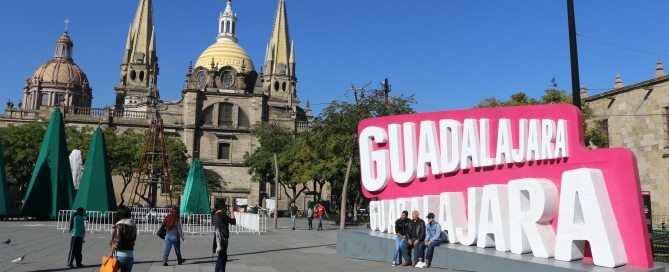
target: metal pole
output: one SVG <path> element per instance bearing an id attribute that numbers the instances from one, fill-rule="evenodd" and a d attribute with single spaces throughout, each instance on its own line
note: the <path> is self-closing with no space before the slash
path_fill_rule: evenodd
<path id="1" fill-rule="evenodd" d="M 571 67 L 572 87 L 572 91 L 573 105 L 580 109 L 581 109 L 580 84 L 578 59 L 577 44 L 576 29 L 575 24 L 574 5 L 573 0 L 567 0 L 568 15 L 569 35 L 570 49 Z"/>

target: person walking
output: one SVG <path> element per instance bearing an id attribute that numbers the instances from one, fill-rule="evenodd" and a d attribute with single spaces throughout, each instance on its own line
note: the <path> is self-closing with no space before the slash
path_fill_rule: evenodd
<path id="1" fill-rule="evenodd" d="M 416 267 L 422 266 L 424 254 L 424 241 L 426 236 L 425 225 L 424 221 L 419 217 L 419 213 L 416 209 L 412 213 L 412 219 L 409 223 L 407 233 L 408 236 L 407 245 L 403 251 L 403 254 L 405 254 L 405 261 L 404 266 L 411 266 L 412 262 L 408 260 L 409 247 L 413 248 L 413 264 L 416 264 Z"/>
<path id="2" fill-rule="evenodd" d="M 310 230 L 314 229 L 313 228 L 312 225 L 313 219 L 313 215 L 314 213 L 312 208 L 310 207 L 309 207 L 307 212 L 308 228 Z"/>
<path id="3" fill-rule="evenodd" d="M 70 218 L 68 231 L 71 233 L 71 237 L 70 248 L 68 259 L 68 268 L 74 268 L 73 262 L 76 260 L 76 267 L 83 267 L 82 260 L 82 250 L 84 241 L 84 237 L 86 232 L 85 223 L 88 219 L 85 211 L 82 207 L 78 207 L 76 211 Z"/>
<path id="4" fill-rule="evenodd" d="M 212 223 L 215 227 L 213 246 L 213 252 L 218 256 L 215 268 L 215 272 L 225 272 L 226 264 L 228 255 L 227 253 L 229 234 L 229 225 L 236 225 L 236 220 L 234 214 L 234 210 L 232 206 L 229 207 L 229 217 L 226 213 L 226 207 L 223 199 L 218 199 L 215 204 L 216 211 L 212 217 Z"/>
<path id="5" fill-rule="evenodd" d="M 167 231 L 165 237 L 165 243 L 166 241 L 163 257 L 163 267 L 168 265 L 167 261 L 172 247 L 174 247 L 175 252 L 177 257 L 177 262 L 179 266 L 187 260 L 182 258 L 180 247 L 180 243 L 185 240 L 182 227 L 180 220 L 179 207 L 173 207 L 170 213 L 165 219 L 165 228 Z"/>
<path id="6" fill-rule="evenodd" d="M 396 220 L 395 225 L 395 231 L 396 235 L 395 240 L 395 248 L 393 252 L 392 259 L 392 267 L 402 263 L 399 257 L 403 257 L 406 262 L 408 259 L 408 253 L 406 254 L 407 258 L 402 252 L 402 249 L 406 247 L 407 241 L 407 231 L 410 220 L 408 218 L 408 211 L 404 210 L 401 214 L 400 218 Z"/>
<path id="7" fill-rule="evenodd" d="M 119 272 L 131 272 L 134 261 L 134 247 L 137 235 L 137 230 L 134 221 L 131 217 L 131 213 L 130 209 L 123 205 L 118 206 L 115 223 L 112 234 L 112 238 L 110 244 L 112 252 L 116 251 L 116 257 L 119 263 Z"/>
<path id="8" fill-rule="evenodd" d="M 295 230 L 296 226 L 296 222 L 298 211 L 298 209 L 294 202 L 291 202 L 290 213 L 291 211 L 291 218 L 292 230 Z"/>
<path id="9" fill-rule="evenodd" d="M 326 216 L 329 220 L 329 217 L 324 206 L 320 203 L 319 203 L 316 210 L 318 217 L 318 227 L 317 231 L 319 231 L 323 229 L 322 224 L 323 216 Z"/>
<path id="10" fill-rule="evenodd" d="M 434 248 L 447 240 L 446 234 L 444 234 L 439 223 L 435 221 L 434 217 L 435 217 L 434 213 L 428 213 L 427 218 L 426 230 L 425 245 L 427 247 L 424 264 L 418 268 L 427 268 L 431 266 Z"/>

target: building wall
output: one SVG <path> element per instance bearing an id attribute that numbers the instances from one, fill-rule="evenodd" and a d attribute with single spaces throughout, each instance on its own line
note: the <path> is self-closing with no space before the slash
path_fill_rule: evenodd
<path id="1" fill-rule="evenodd" d="M 668 117 L 666 108 L 669 107 L 669 77 L 665 76 L 630 86 L 613 90 L 602 94 L 587 98 L 586 102 L 593 110 L 597 120 L 601 124 L 604 119 L 608 126 L 609 146 L 629 148 L 636 156 L 642 190 L 651 192 L 652 209 L 653 215 L 658 216 L 669 215 L 669 202 L 663 200 L 669 195 L 669 134 L 667 121 Z"/>

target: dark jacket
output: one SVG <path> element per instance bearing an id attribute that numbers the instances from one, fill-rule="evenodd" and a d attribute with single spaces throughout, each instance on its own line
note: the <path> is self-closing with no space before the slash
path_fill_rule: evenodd
<path id="1" fill-rule="evenodd" d="M 221 233 L 224 238 L 229 238 L 229 225 L 236 225 L 236 219 L 232 219 L 224 212 L 216 212 L 212 217 L 212 222 L 215 227 L 215 231 L 217 231 Z"/>
<path id="2" fill-rule="evenodd" d="M 421 241 L 425 240 L 426 234 L 425 223 L 422 219 L 418 218 L 417 220 L 411 220 L 409 224 L 408 231 L 408 239 Z"/>
<path id="3" fill-rule="evenodd" d="M 120 219 L 115 225 L 113 230 L 111 243 L 116 244 L 116 250 L 133 250 L 134 248 L 137 232 L 136 227 L 132 219 Z"/>
<path id="4" fill-rule="evenodd" d="M 404 219 L 400 218 L 395 221 L 395 233 L 399 235 L 405 236 L 407 235 L 408 227 L 408 226 L 411 221 L 407 218 Z"/>

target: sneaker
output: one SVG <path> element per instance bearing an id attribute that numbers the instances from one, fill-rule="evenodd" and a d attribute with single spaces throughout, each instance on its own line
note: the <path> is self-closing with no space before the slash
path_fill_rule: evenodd
<path id="1" fill-rule="evenodd" d="M 431 262 L 428 260 L 426 260 L 425 263 L 425 268 L 429 268 L 431 266 Z"/>
<path id="2" fill-rule="evenodd" d="M 167 262 L 163 262 L 162 266 L 163 265 L 164 266 L 168 266 L 168 263 Z"/>
<path id="3" fill-rule="evenodd" d="M 86 266 L 84 265 L 80 263 L 81 264 L 77 264 L 76 267 L 78 268 L 82 268 Z"/>
<path id="4" fill-rule="evenodd" d="M 393 268 L 394 267 L 398 265 L 397 264 L 394 260 L 392 263 Z"/>
<path id="5" fill-rule="evenodd" d="M 75 266 L 71 264 L 68 264 L 68 268 L 71 269 L 75 268 Z"/>
<path id="6" fill-rule="evenodd" d="M 412 266 L 412 263 L 408 261 L 405 261 L 403 264 L 403 266 Z"/>
<path id="7" fill-rule="evenodd" d="M 420 261 L 415 265 L 415 268 L 424 268 L 424 262 Z"/>
<path id="8" fill-rule="evenodd" d="M 183 258 L 183 259 L 178 260 L 178 265 L 180 265 L 186 262 L 187 259 Z"/>

